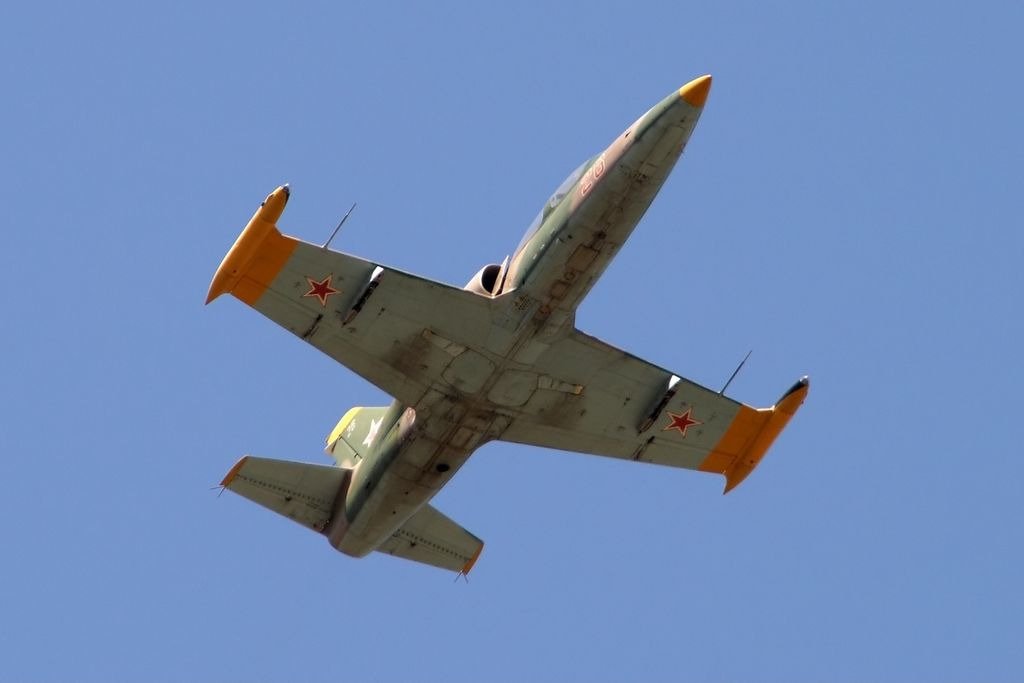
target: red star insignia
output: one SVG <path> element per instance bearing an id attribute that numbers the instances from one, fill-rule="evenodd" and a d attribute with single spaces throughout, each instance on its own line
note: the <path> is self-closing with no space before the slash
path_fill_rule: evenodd
<path id="1" fill-rule="evenodd" d="M 670 418 L 670 423 L 661 430 L 664 431 L 677 430 L 685 438 L 687 429 L 692 426 L 704 424 L 691 416 L 692 408 L 688 408 L 685 412 L 678 414 L 667 411 Z"/>
<path id="2" fill-rule="evenodd" d="M 315 297 L 320 301 L 321 305 L 325 307 L 329 296 L 333 294 L 340 293 L 330 285 L 334 274 L 330 274 L 322 280 L 318 282 L 311 277 L 305 276 L 311 289 L 302 297 Z"/>

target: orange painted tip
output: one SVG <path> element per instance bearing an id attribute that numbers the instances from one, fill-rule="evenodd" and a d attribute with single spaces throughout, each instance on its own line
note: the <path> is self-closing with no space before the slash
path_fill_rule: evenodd
<path id="1" fill-rule="evenodd" d="M 249 456 L 244 456 L 238 460 L 225 476 L 220 485 L 225 488 L 229 486 L 245 464 Z"/>
<path id="2" fill-rule="evenodd" d="M 463 575 L 467 575 L 472 569 L 479 557 L 481 553 L 483 548 L 483 543 L 481 545 L 473 556 L 473 557 L 469 559 L 463 567 L 460 573 Z"/>
<path id="3" fill-rule="evenodd" d="M 809 378 L 804 376 L 789 389 L 772 408 L 763 410 L 757 413 L 768 413 L 768 418 L 744 453 L 723 473 L 726 477 L 726 485 L 723 494 L 727 494 L 744 480 L 759 464 L 770 447 L 806 399 L 809 389 Z"/>
<path id="4" fill-rule="evenodd" d="M 259 251 L 269 235 L 276 232 L 276 223 L 283 211 L 290 195 L 289 185 L 285 184 L 269 194 L 256 211 L 220 264 L 211 282 L 206 299 L 206 305 L 223 294 L 232 292 Z"/>
<path id="5" fill-rule="evenodd" d="M 711 87 L 712 79 L 711 75 L 705 75 L 691 81 L 680 88 L 678 92 L 680 98 L 692 106 L 698 108 L 703 107 L 706 101 Z"/>
<path id="6" fill-rule="evenodd" d="M 775 409 L 792 415 L 797 411 L 804 401 L 809 391 L 809 376 L 803 376 L 786 392 L 776 405 Z"/>
<path id="7" fill-rule="evenodd" d="M 290 185 L 286 184 L 277 188 L 267 196 L 257 212 L 261 220 L 274 224 L 278 221 L 290 197 Z"/>

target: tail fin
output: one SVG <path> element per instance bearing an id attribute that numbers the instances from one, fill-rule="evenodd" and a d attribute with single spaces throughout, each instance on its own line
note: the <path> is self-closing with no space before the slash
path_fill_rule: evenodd
<path id="1" fill-rule="evenodd" d="M 326 440 L 327 445 L 325 452 L 336 460 L 340 467 L 350 469 L 368 455 L 373 447 L 391 425 L 385 424 L 390 407 L 353 407 L 341 418 Z"/>

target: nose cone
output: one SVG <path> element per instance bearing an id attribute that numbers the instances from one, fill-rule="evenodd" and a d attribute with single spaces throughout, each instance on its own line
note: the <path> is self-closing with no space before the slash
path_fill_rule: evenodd
<path id="1" fill-rule="evenodd" d="M 644 114 L 629 130 L 634 133 L 631 144 L 640 144 L 644 139 L 649 146 L 655 144 L 664 144 L 665 149 L 681 149 L 701 115 L 710 91 L 712 79 L 711 75 L 704 75 L 687 83 L 676 91 L 671 93 Z"/>
<path id="2" fill-rule="evenodd" d="M 688 104 L 697 108 L 702 108 L 706 101 L 711 88 L 712 78 L 710 75 L 704 75 L 693 80 L 681 87 L 678 92 L 679 97 Z"/>

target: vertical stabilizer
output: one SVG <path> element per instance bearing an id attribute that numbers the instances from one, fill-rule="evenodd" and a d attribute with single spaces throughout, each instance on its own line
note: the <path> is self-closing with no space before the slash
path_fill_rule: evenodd
<path id="1" fill-rule="evenodd" d="M 326 440 L 327 445 L 325 452 L 336 460 L 339 466 L 350 469 L 371 453 L 373 448 L 385 435 L 392 425 L 393 420 L 388 419 L 389 407 L 353 407 L 341 418 Z"/>

